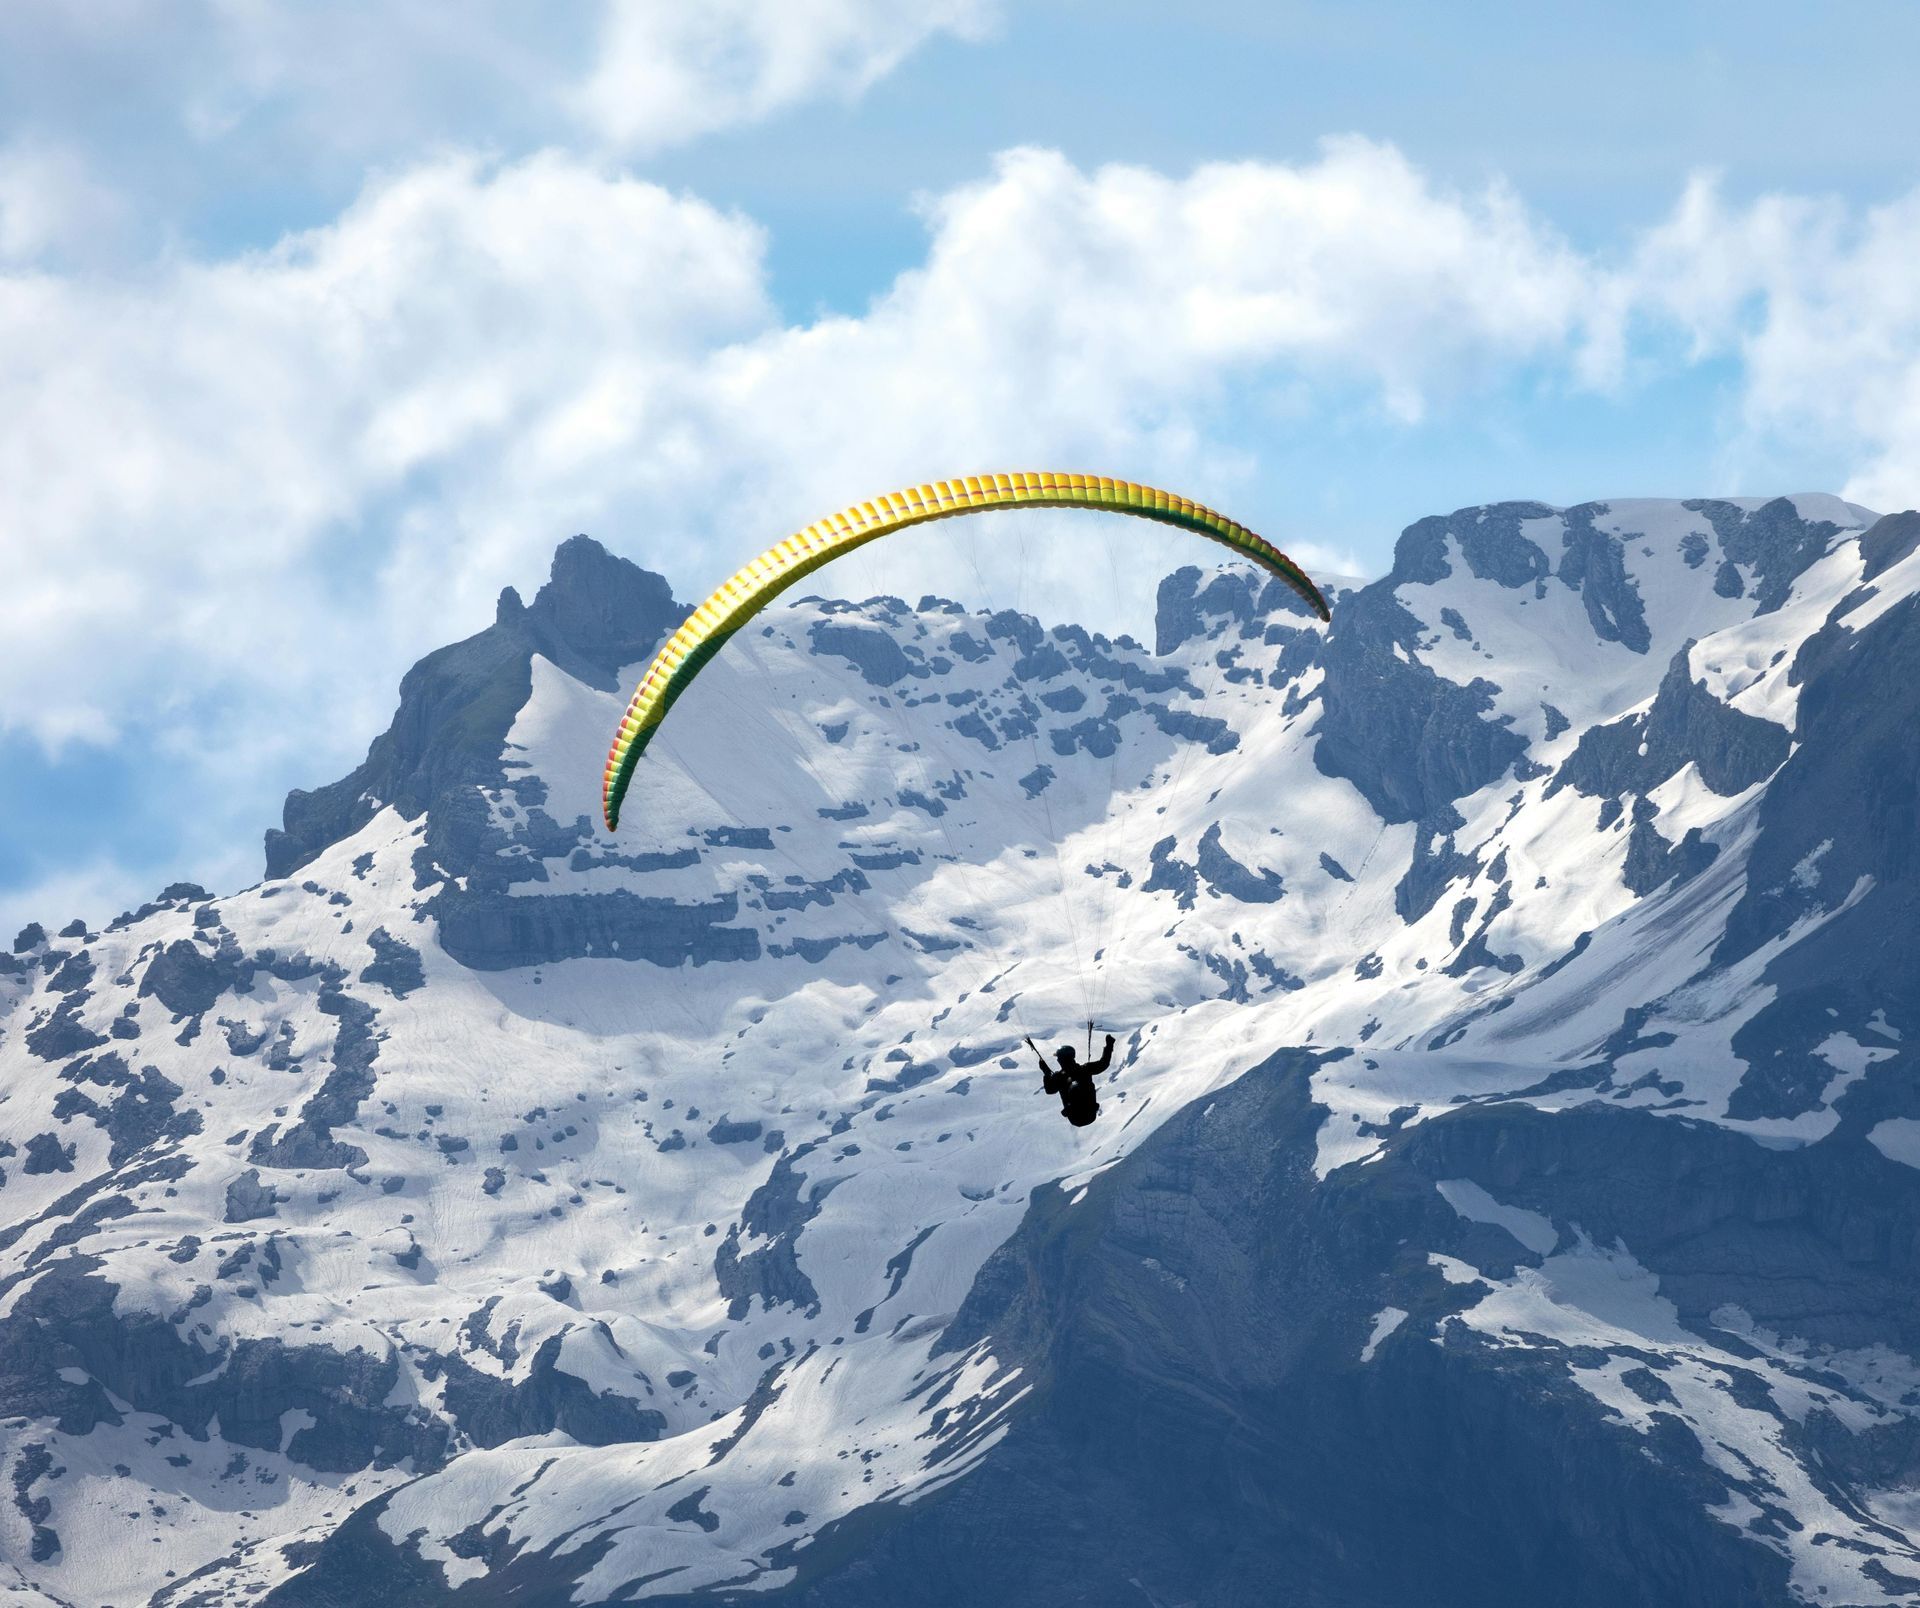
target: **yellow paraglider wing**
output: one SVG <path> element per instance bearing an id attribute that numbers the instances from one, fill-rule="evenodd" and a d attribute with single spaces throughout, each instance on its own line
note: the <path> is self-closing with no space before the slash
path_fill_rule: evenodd
<path id="1" fill-rule="evenodd" d="M 910 526 L 967 513 L 1020 506 L 1080 508 L 1126 514 L 1182 528 L 1225 545 L 1284 580 L 1325 620 L 1330 616 L 1324 598 L 1303 571 L 1275 547 L 1236 521 L 1183 497 L 1140 484 L 1096 476 L 1041 472 L 981 475 L 921 485 L 856 504 L 811 525 L 762 553 L 699 605 L 661 649 L 636 690 L 613 741 L 603 778 L 603 811 L 609 831 L 617 827 L 622 801 L 638 760 L 671 707 L 725 641 L 777 595 L 820 566 L 874 540 Z"/>

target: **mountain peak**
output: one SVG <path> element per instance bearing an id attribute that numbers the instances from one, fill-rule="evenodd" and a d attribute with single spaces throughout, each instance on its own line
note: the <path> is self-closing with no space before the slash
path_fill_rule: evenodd
<path id="1" fill-rule="evenodd" d="M 527 612 L 539 650 L 578 678 L 611 691 L 618 672 L 648 655 L 664 634 L 686 616 L 664 578 L 615 555 L 589 536 L 578 534 L 561 543 L 554 554 L 549 577 Z"/>
<path id="2" fill-rule="evenodd" d="M 537 654 L 589 687 L 611 692 L 622 669 L 646 658 L 685 615 L 664 578 L 610 552 L 588 536 L 576 535 L 558 546 L 548 579 L 529 607 L 511 585 L 501 590 L 493 625 L 471 637 L 428 654 L 403 677 L 395 718 L 354 772 L 325 788 L 291 791 L 284 807 L 282 828 L 266 833 L 267 876 L 285 877 L 364 825 L 386 803 L 413 820 L 451 790 L 503 781 L 500 763 L 505 736 L 531 689 L 532 659 Z"/>

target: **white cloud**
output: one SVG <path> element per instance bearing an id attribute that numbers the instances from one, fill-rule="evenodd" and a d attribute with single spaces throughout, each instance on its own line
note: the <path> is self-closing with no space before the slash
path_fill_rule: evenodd
<path id="1" fill-rule="evenodd" d="M 1152 469 L 1202 493 L 1229 493 L 1249 472 L 1239 449 L 1210 438 L 1202 415 L 1238 375 L 1269 370 L 1373 388 L 1398 415 L 1415 417 L 1430 392 L 1564 344 L 1576 328 L 1585 270 L 1505 196 L 1441 196 L 1392 150 L 1348 140 L 1306 167 L 1214 166 L 1180 180 L 1126 167 L 1085 174 L 1048 151 L 1013 152 L 982 182 L 928 202 L 930 254 L 864 317 L 781 328 L 764 295 L 759 230 L 696 201 L 551 154 L 497 169 L 452 157 L 376 183 L 336 222 L 261 253 L 110 282 L 23 271 L 1 279 L 0 531 L 11 582 L 0 596 L 0 724 L 54 747 L 138 728 L 193 753 L 212 707 L 223 709 L 222 753 L 320 741 L 327 764 L 359 750 L 411 656 L 486 619 L 499 586 L 536 576 L 553 541 L 579 527 L 673 560 L 676 580 L 697 585 L 752 531 L 769 538 L 858 492 L 977 464 L 1064 461 Z M 326 708 L 325 738 L 290 712 Z"/>
<path id="2" fill-rule="evenodd" d="M 1615 375 L 1627 333 L 1651 319 L 1745 356 L 1754 429 L 1806 418 L 1871 444 L 1853 493 L 1885 504 L 1899 452 L 1920 444 L 1920 323 L 1909 278 L 1920 200 L 1853 223 L 1831 209 L 1778 201 L 1739 211 L 1697 186 L 1625 271 L 1611 271 L 1571 249 L 1506 190 L 1447 193 L 1390 148 L 1349 138 L 1304 164 L 1213 164 L 1180 178 L 1128 166 L 1085 172 L 1049 150 L 1009 152 L 981 181 L 926 200 L 927 253 L 861 316 L 782 325 L 766 292 L 760 229 L 692 198 L 554 153 L 504 165 L 450 155 L 376 180 L 336 221 L 259 253 L 111 276 L 0 269 L 0 564 L 0 728 L 52 748 L 137 734 L 177 788 L 221 800 L 220 828 L 265 824 L 290 765 L 311 785 L 341 772 L 385 721 L 399 673 L 422 652 L 486 624 L 499 587 L 536 581 L 556 540 L 584 528 L 696 591 L 754 540 L 770 540 L 859 493 L 974 467 L 1076 465 L 1159 479 L 1264 525 L 1244 399 L 1282 395 L 1299 417 L 1362 397 L 1398 430 L 1524 372 L 1559 372 L 1570 385 Z M 937 549 L 905 543 L 882 585 L 968 593 Z M 1031 579 L 1061 604 L 1105 602 L 1071 544 L 1038 544 L 1058 560 Z M 1314 530 L 1269 528 L 1275 539 L 1314 554 Z"/>
<path id="3" fill-rule="evenodd" d="M 1127 166 L 1084 172 L 1053 151 L 1020 150 L 1001 157 L 989 178 L 923 203 L 931 234 L 927 258 L 860 317 L 827 319 L 717 352 L 702 387 L 687 397 L 686 427 L 703 463 L 737 466 L 685 495 L 688 516 L 717 531 L 784 530 L 859 491 L 946 473 L 963 464 L 1123 465 L 1234 507 L 1259 473 L 1230 411 L 1246 386 L 1295 385 L 1308 396 L 1362 392 L 1393 418 L 1413 421 L 1433 402 L 1581 344 L 1596 275 L 1500 191 L 1463 198 L 1436 191 L 1392 148 L 1343 139 L 1312 163 L 1209 165 L 1181 179 Z"/>
<path id="4" fill-rule="evenodd" d="M 754 226 L 651 186 L 543 157 L 491 174 L 467 160 L 445 160 L 375 186 L 332 227 L 293 238 L 272 252 L 109 283 L 28 273 L 0 276 L 0 419 L 0 536 L 10 583 L 0 591 L 0 727 L 27 730 L 51 746 L 158 720 L 215 692 L 267 706 L 338 678 L 351 686 L 369 667 L 390 680 L 397 656 L 416 646 L 422 594 L 377 581 L 396 528 L 437 551 L 435 607 L 462 619 L 461 577 L 513 573 L 576 512 L 567 442 L 588 428 L 582 398 L 617 393 L 625 440 L 671 433 L 653 400 L 717 343 L 766 321 Z M 519 521 L 505 556 L 497 550 L 503 508 Z"/>
<path id="5" fill-rule="evenodd" d="M 598 61 L 572 99 L 577 114 L 614 148 L 642 153 L 682 143 L 722 128 L 752 123 L 816 98 L 853 99 L 891 72 L 918 47 L 939 34 L 977 40 L 989 31 L 999 7 L 991 0 L 700 0 L 614 0 L 605 13 Z"/>
<path id="6" fill-rule="evenodd" d="M 16 887 L 0 890 L 0 949 L 10 948 L 15 935 L 32 922 L 39 922 L 50 935 L 78 917 L 96 931 L 120 911 L 134 908 L 153 897 L 159 887 L 104 856 L 78 865 L 60 868 Z"/>
<path id="7" fill-rule="evenodd" d="M 123 200 L 93 176 L 76 153 L 24 138 L 0 147 L 0 265 L 55 261 L 87 260 L 99 255 L 123 233 L 127 220 Z"/>
<path id="8" fill-rule="evenodd" d="M 1697 355 L 1735 354 L 1741 365 L 1741 415 L 1750 454 L 1761 455 L 1772 443 L 1817 444 L 1853 468 L 1841 494 L 1876 508 L 1908 507 L 1920 502 L 1920 274 L 1920 189 L 1858 214 L 1832 200 L 1769 195 L 1742 206 L 1729 203 L 1713 178 L 1694 179 L 1671 218 L 1648 236 L 1633 268 L 1634 296 L 1649 315 L 1671 319 L 1690 336 Z"/>
<path id="9" fill-rule="evenodd" d="M 0 12 L 0 141 L 19 141 L 112 180 L 124 210 L 140 215 L 143 246 L 165 245 L 181 226 L 250 227 L 252 214 L 286 217 L 360 182 L 369 168 L 416 163 L 424 151 L 452 146 L 520 153 L 556 143 L 639 157 L 825 100 L 851 102 L 934 38 L 981 40 L 993 27 L 999 0 L 599 0 L 535 7 L 504 0 L 340 0 L 320 7 L 263 0 L 12 0 Z M 40 226 L 17 208 L 0 232 Z"/>

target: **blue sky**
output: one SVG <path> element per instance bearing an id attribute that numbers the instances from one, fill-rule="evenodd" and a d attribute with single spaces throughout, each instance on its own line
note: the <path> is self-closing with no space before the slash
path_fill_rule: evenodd
<path id="1" fill-rule="evenodd" d="M 1166 481 L 1217 502 L 1321 567 L 1376 571 L 1413 518 L 1488 499 L 1838 491 L 1879 509 L 1920 501 L 1920 197 L 1908 108 L 1920 15 L 1911 5 L 1151 5 L 1142 0 L 763 0 L 451 9 L 420 0 L 328 7 L 16 1 L 0 15 L 0 570 L 0 920 L 106 917 L 173 878 L 250 882 L 284 790 L 340 775 L 387 720 L 399 674 L 426 650 L 485 625 L 500 586 L 537 587 L 554 543 L 583 528 L 697 593 L 741 548 L 877 487 L 990 462 L 1073 462 Z"/>

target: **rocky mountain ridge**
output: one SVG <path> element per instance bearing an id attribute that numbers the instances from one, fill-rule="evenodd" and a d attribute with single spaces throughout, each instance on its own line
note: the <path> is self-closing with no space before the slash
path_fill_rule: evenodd
<path id="1" fill-rule="evenodd" d="M 1325 630 L 1250 570 L 1179 568 L 1161 585 L 1154 647 L 938 599 L 796 600 L 732 643 L 664 733 L 621 839 L 597 829 L 597 768 L 627 683 L 685 612 L 659 580 L 576 537 L 531 605 L 505 594 L 493 627 L 416 665 L 392 726 L 349 778 L 290 798 L 260 886 L 218 898 L 184 885 L 99 932 L 27 930 L 0 963 L 0 1468 L 0 1556 L 19 1600 L 66 1603 L 779 1601 L 866 1602 L 1900 1602 L 1920 1596 L 1920 1338 L 1914 1301 L 1920 980 L 1915 868 L 1920 517 L 1806 498 L 1471 508 L 1408 528 L 1388 577 L 1341 594 Z M 1091 1017 L 1122 1036 L 1099 1125 L 1080 1133 L 1046 1114 L 1019 1040 Z"/>

